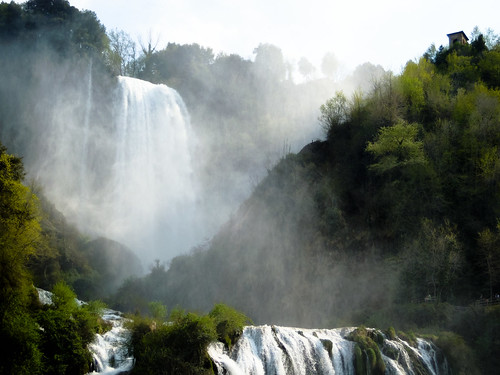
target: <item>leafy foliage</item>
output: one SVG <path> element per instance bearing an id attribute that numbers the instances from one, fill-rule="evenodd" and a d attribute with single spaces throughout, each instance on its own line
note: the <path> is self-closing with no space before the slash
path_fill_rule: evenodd
<path id="1" fill-rule="evenodd" d="M 193 313 L 185 313 L 176 309 L 171 315 L 170 323 L 158 325 L 152 325 L 151 321 L 139 317 L 135 318 L 132 327 L 132 337 L 130 349 L 136 360 L 136 364 L 133 370 L 133 374 L 174 374 L 178 373 L 189 374 L 211 374 L 211 365 L 206 350 L 209 343 L 215 341 L 217 336 L 213 320 L 206 316 L 199 316 Z"/>
<path id="2" fill-rule="evenodd" d="M 63 282 L 56 283 L 53 289 L 52 305 L 41 306 L 38 300 L 38 294 L 33 285 L 29 265 L 33 257 L 37 257 L 47 246 L 40 223 L 41 219 L 40 208 L 36 195 L 21 181 L 24 176 L 24 171 L 21 159 L 7 153 L 5 147 L 0 145 L 0 279 L 1 286 L 0 311 L 0 336 L 3 342 L 10 343 L 1 351 L 0 366 L 0 374 L 83 374 L 88 372 L 91 359 L 88 345 L 94 338 L 94 334 L 103 329 L 99 319 L 102 304 L 95 302 L 83 307 L 78 304 L 74 292 Z"/>
<path id="3" fill-rule="evenodd" d="M 224 304 L 217 304 L 208 315 L 200 315 L 177 308 L 172 311 L 167 322 L 163 323 L 155 318 L 145 318 L 138 315 L 134 316 L 130 327 L 132 332 L 129 349 L 136 359 L 136 364 L 131 374 L 213 374 L 212 364 L 207 353 L 207 348 L 210 343 L 218 340 L 230 346 L 240 335 L 244 325 L 250 321 L 245 315 Z M 155 302 L 153 306 L 160 306 Z"/>
<path id="4" fill-rule="evenodd" d="M 327 139 L 307 146 L 297 155 L 285 155 L 205 250 L 174 259 L 168 270 L 157 264 L 145 278 L 128 278 L 113 301 L 121 308 L 145 312 L 150 306 L 155 320 L 163 320 L 165 307 L 179 304 L 208 311 L 214 301 L 228 301 L 260 321 L 277 321 L 288 324 L 323 325 L 327 322 L 380 321 L 384 311 L 401 325 L 448 327 L 464 333 L 464 338 L 489 354 L 499 346 L 494 337 L 468 331 L 464 324 L 457 324 L 450 304 L 468 304 L 484 292 L 491 297 L 499 288 L 497 223 L 500 216 L 500 125 L 499 42 L 477 35 L 470 44 L 430 51 L 421 60 L 408 62 L 402 74 L 374 81 L 371 92 L 357 92 L 349 98 L 340 92 L 320 107 L 320 121 Z M 29 0 L 25 5 L 0 3 L 0 55 L 3 77 L 17 84 L 18 66 L 50 56 L 73 63 L 94 59 L 114 74 L 129 74 L 177 88 L 188 104 L 196 103 L 193 118 L 206 120 L 200 132 L 210 134 L 203 150 L 217 149 L 210 157 L 196 160 L 211 194 L 235 182 L 228 177 L 263 163 L 272 139 L 290 137 L 282 125 L 292 121 L 310 123 L 300 110 L 312 92 L 331 89 L 317 81 L 294 87 L 280 49 L 271 45 L 259 45 L 254 63 L 235 55 L 214 55 L 210 48 L 172 43 L 159 52 L 150 40 L 138 58 L 128 36 L 118 32 L 107 34 L 93 12 L 77 10 L 66 1 Z M 83 372 L 89 355 L 82 348 L 97 327 L 84 308 L 75 307 L 71 293 L 57 282 L 64 279 L 81 292 L 97 292 L 104 279 L 92 269 L 100 263 L 101 244 L 89 244 L 40 196 L 45 216 L 39 215 L 39 203 L 32 191 L 21 183 L 23 177 L 21 160 L 0 151 L 1 332 L 3 341 L 13 343 L 5 353 L 13 361 L 0 360 L 1 370 L 7 373 Z M 176 371 L 184 373 L 210 371 L 203 345 L 216 337 L 231 346 L 241 327 L 243 317 L 217 305 L 207 318 L 174 310 L 171 324 L 152 329 L 148 320 L 138 321 L 131 345 L 143 364 L 136 371 Z M 37 285 L 56 286 L 56 305 L 41 309 L 36 305 L 29 270 L 33 271 Z M 21 111 L 13 94 L 1 87 L 1 112 Z M 481 311 L 480 329 L 495 327 L 496 312 Z M 379 361 L 374 346 L 358 350 L 374 369 Z M 431 292 L 437 303 L 412 304 Z M 27 78 L 36 80 L 36 63 L 24 70 Z M 496 368 L 484 359 L 483 372 Z M 28 101 L 28 107 L 53 102 Z M 29 145 L 29 134 L 16 137 Z M 53 363 L 47 363 L 47 355 L 58 357 Z M 17 122 L 7 126 L 22 129 Z M 209 178 L 215 171 L 220 179 Z M 14 56 L 19 49 L 27 54 Z"/>
<path id="5" fill-rule="evenodd" d="M 219 341 L 225 343 L 230 349 L 242 333 L 244 325 L 251 323 L 250 319 L 243 314 L 228 306 L 223 304 L 216 304 L 209 314 L 209 317 L 213 319 L 214 321 Z"/>
<path id="6" fill-rule="evenodd" d="M 258 321 L 273 321 L 283 324 L 322 325 L 325 321 L 314 311 L 330 311 L 332 325 L 383 321 L 385 325 L 455 329 L 462 334 L 466 331 L 452 305 L 469 305 L 482 293 L 490 295 L 500 288 L 496 273 L 496 227 L 500 212 L 498 158 L 500 96 L 491 66 L 499 44 L 488 46 L 477 37 L 470 45 L 441 49 L 416 61 L 409 62 L 400 76 L 388 76 L 374 84 L 371 92 L 347 97 L 341 92 L 321 106 L 320 122 L 327 136 L 325 142 L 313 142 L 296 155 L 287 155 L 275 166 L 233 218 L 210 243 L 207 250 L 174 259 L 165 275 L 165 301 L 170 305 L 192 303 L 191 308 L 207 309 L 211 301 L 222 299 L 247 312 Z M 301 307 L 305 303 L 310 314 L 300 315 Z M 473 334 L 464 336 L 469 344 L 475 341 Z M 482 363 L 482 371 L 492 364 Z M 212 270 L 208 275 L 198 270 Z"/>
<path id="7" fill-rule="evenodd" d="M 31 283 L 31 278 L 27 268 L 27 260 L 35 254 L 37 245 L 41 242 L 38 203 L 36 196 L 21 181 L 24 176 L 24 171 L 21 159 L 7 153 L 4 146 L 0 144 L 0 333 L 2 341 L 10 344 L 1 352 L 0 367 L 0 373 L 17 373 L 21 374 L 40 373 L 41 355 L 38 345 L 39 337 L 36 322 L 30 310 L 30 305 L 36 298 Z"/>
<path id="8" fill-rule="evenodd" d="M 52 290 L 52 304 L 44 305 L 38 312 L 36 316 L 40 331 L 40 348 L 43 353 L 43 373 L 52 374 L 83 374 L 88 373 L 92 359 L 88 346 L 94 339 L 97 332 L 101 333 L 110 328 L 101 320 L 102 309 L 106 307 L 101 301 L 93 301 L 82 305 L 76 298 L 76 294 L 63 282 L 58 282 Z"/>

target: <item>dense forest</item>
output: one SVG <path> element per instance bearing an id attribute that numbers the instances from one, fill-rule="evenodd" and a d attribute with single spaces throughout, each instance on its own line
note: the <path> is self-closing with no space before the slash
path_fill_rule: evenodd
<path id="1" fill-rule="evenodd" d="M 138 47 L 124 31 L 107 31 L 92 11 L 80 11 L 65 1 L 30 0 L 23 4 L 0 3 L 0 141 L 7 146 L 0 149 L 0 292 L 0 336 L 8 345 L 0 357 L 0 374 L 75 374 L 88 372 L 90 360 L 86 347 L 95 333 L 107 329 L 99 318 L 102 302 L 78 306 L 73 299 L 100 300 L 121 311 L 166 319 L 165 305 L 173 311 L 169 319 L 176 324 L 157 335 L 150 334 L 150 318 L 136 318 L 131 349 L 139 359 L 136 374 L 158 365 L 154 356 L 148 356 L 148 347 L 182 339 L 205 371 L 210 367 L 202 353 L 209 341 L 218 339 L 230 345 L 249 318 L 217 303 L 224 302 L 242 311 L 257 323 L 326 327 L 360 325 L 407 330 L 430 335 L 447 351 L 455 373 L 492 373 L 499 367 L 500 277 L 500 39 L 492 33 L 474 32 L 470 43 L 437 48 L 433 46 L 418 60 L 408 62 L 399 76 L 384 72 L 382 68 L 365 63 L 341 83 L 328 78 L 308 79 L 309 69 L 301 69 L 305 81 L 296 85 L 278 47 L 264 43 L 256 48 L 254 62 L 235 55 L 215 55 L 210 48 L 170 43 L 162 50 L 151 41 Z M 40 119 L 27 109 L 50 105 L 53 93 L 43 99 L 18 87 L 36 87 L 47 69 L 59 82 L 76 82 L 91 62 L 103 94 L 118 74 L 170 85 L 180 92 L 192 114 L 194 130 L 204 141 L 198 148 L 197 171 L 202 176 L 207 212 L 215 212 L 224 198 L 231 201 L 222 207 L 229 213 L 246 196 L 250 195 L 212 239 L 165 264 L 158 259 L 142 277 L 140 261 L 132 251 L 115 241 L 83 235 L 45 196 L 44 187 L 27 177 L 20 156 L 43 131 Z M 54 291 L 53 305 L 41 305 L 33 285 Z M 209 314 L 204 316 L 184 312 L 180 307 Z M 318 107 L 319 124 L 310 107 Z M 308 143 L 323 131 L 324 139 Z M 288 151 L 306 144 L 297 154 Z M 276 152 L 282 157 L 274 166 Z M 277 140 L 285 145 L 276 151 Z"/>

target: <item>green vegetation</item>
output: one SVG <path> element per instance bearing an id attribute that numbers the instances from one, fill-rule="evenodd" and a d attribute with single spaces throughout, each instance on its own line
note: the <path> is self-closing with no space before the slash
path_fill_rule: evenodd
<path id="1" fill-rule="evenodd" d="M 402 74 L 373 81 L 372 89 L 350 95 L 339 92 L 321 106 L 319 119 L 327 140 L 309 143 L 300 153 L 283 156 L 219 233 L 204 247 L 172 260 L 168 269 L 158 261 L 144 278 L 125 278 L 114 271 L 124 268 L 126 258 L 136 265 L 140 262 L 123 246 L 105 239 L 91 240 L 81 235 L 43 196 L 43 190 L 33 183 L 26 187 L 21 159 L 0 148 L 0 340 L 9 344 L 0 357 L 0 374 L 83 373 L 89 360 L 86 346 L 94 332 L 105 330 L 97 317 L 98 304 L 75 306 L 73 291 L 82 299 L 105 298 L 118 289 L 109 301 L 119 310 L 152 315 L 134 320 L 131 349 L 137 359 L 137 374 L 160 368 L 185 373 L 209 373 L 212 369 L 205 350 L 211 339 L 233 345 L 248 319 L 223 305 L 216 305 L 207 316 L 175 311 L 166 325 L 166 307 L 179 305 L 194 311 L 209 311 L 215 301 L 224 301 L 249 314 L 258 322 L 308 326 L 364 325 L 393 328 L 388 336 L 405 336 L 400 331 L 429 333 L 447 354 L 455 373 L 493 373 L 498 367 L 499 306 L 490 306 L 500 289 L 500 46 L 497 39 L 476 33 L 470 44 L 430 50 L 419 60 L 407 62 Z M 192 110 L 193 124 L 204 124 L 195 130 L 206 137 L 195 166 L 207 187 L 205 201 L 218 203 L 217 199 L 242 199 L 225 196 L 227 186 L 236 185 L 233 171 L 248 180 L 246 172 L 264 164 L 275 140 L 294 138 L 283 124 L 310 125 L 305 109 L 313 92 L 327 92 L 332 86 L 322 79 L 294 86 L 279 47 L 259 45 L 253 62 L 235 55 L 215 54 L 207 47 L 171 43 L 159 51 L 150 41 L 138 55 L 128 35 L 116 30 L 108 34 L 92 12 L 78 10 L 65 1 L 32 0 L 23 4 L 0 3 L 0 63 L 4 85 L 0 85 L 0 130 L 15 150 L 27 150 L 43 128 L 43 121 L 25 108 L 52 107 L 55 101 L 38 86 L 40 62 L 50 65 L 50 78 L 75 87 L 92 61 L 97 84 L 110 90 L 113 75 L 124 74 L 167 84 L 179 91 Z M 360 328 L 355 336 L 358 373 L 368 365 L 372 371 L 382 371 L 376 339 Z M 55 305 L 40 307 L 33 285 L 55 290 Z M 25 85 L 35 90 L 12 90 Z M 311 69 L 303 62 L 305 75 Z"/>
<path id="2" fill-rule="evenodd" d="M 207 348 L 209 344 L 218 340 L 230 346 L 231 340 L 235 340 L 241 334 L 243 327 L 248 321 L 247 317 L 233 309 L 223 304 L 217 304 L 208 315 L 200 315 L 178 309 L 173 310 L 167 322 L 157 321 L 154 316 L 147 318 L 139 316 L 134 316 L 130 328 L 132 332 L 129 351 L 134 356 L 136 363 L 132 374 L 214 374 L 213 365 L 207 353 Z M 156 307 L 160 306 L 155 303 Z"/>
<path id="3" fill-rule="evenodd" d="M 135 374 L 155 374 L 160 373 L 173 374 L 177 373 L 190 374 L 204 374 L 211 373 L 211 364 L 206 351 L 207 347 L 211 342 L 215 341 L 217 337 L 213 321 L 206 317 L 201 317 L 191 313 L 178 315 L 173 323 L 159 326 L 144 334 L 133 347 L 133 352 L 136 362 L 133 372 Z M 137 329 L 133 327 L 134 332 Z"/>
<path id="4" fill-rule="evenodd" d="M 42 307 L 37 320 L 41 328 L 40 339 L 40 348 L 44 355 L 44 373 L 51 374 L 83 374 L 89 371 L 89 365 L 93 361 L 87 345 L 93 341 L 96 332 L 102 331 L 102 327 L 99 325 L 100 313 L 95 304 L 90 306 L 79 306 L 74 293 L 65 283 L 59 283 L 54 286 L 52 299 L 53 304 Z"/>
<path id="5" fill-rule="evenodd" d="M 22 182 L 24 171 L 21 159 L 7 153 L 5 147 L 0 145 L 0 281 L 0 339 L 7 344 L 0 353 L 0 374 L 83 374 L 88 372 L 91 359 L 88 345 L 94 338 L 94 334 L 106 329 L 100 317 L 103 304 L 99 302 L 93 302 L 83 306 L 77 305 L 76 294 L 63 281 L 54 284 L 52 304 L 43 306 L 39 303 L 37 291 L 34 287 L 30 264 L 35 257 L 44 257 L 50 249 L 41 223 L 42 212 L 37 196 L 26 186 Z"/>
<path id="6" fill-rule="evenodd" d="M 299 153 L 284 156 L 204 251 L 176 258 L 161 276 L 164 291 L 161 301 L 169 305 L 181 304 L 191 309 L 208 310 L 212 301 L 221 299 L 249 314 L 258 322 L 307 326 L 369 325 L 382 328 L 392 326 L 399 330 L 418 333 L 453 331 L 462 338 L 471 355 L 468 369 L 461 363 L 453 364 L 458 371 L 490 372 L 497 366 L 493 356 L 487 357 L 482 353 L 498 350 L 498 343 L 483 328 L 493 325 L 492 312 L 478 303 L 481 295 L 486 297 L 480 303 L 492 302 L 499 290 L 498 222 L 500 215 L 498 161 L 500 157 L 497 145 L 500 140 L 500 88 L 489 62 L 498 54 L 499 43 L 486 43 L 478 34 L 470 45 L 459 45 L 427 54 L 417 61 L 409 61 L 400 76 L 389 76 L 374 83 L 371 92 L 353 94 L 351 98 L 340 92 L 321 107 L 320 122 L 327 140 L 312 142 Z M 376 355 L 366 349 L 360 351 L 369 359 Z"/>
<path id="7" fill-rule="evenodd" d="M 216 304 L 209 314 L 209 317 L 214 321 L 218 338 L 219 341 L 224 343 L 230 349 L 242 333 L 243 327 L 251 323 L 248 317 L 228 306 L 223 304 Z"/>
<path id="8" fill-rule="evenodd" d="M 438 337 L 432 337 L 438 347 L 443 350 L 444 353 L 450 364 L 453 373 L 462 374 L 479 374 L 478 370 L 472 365 L 474 362 L 474 355 L 471 349 L 460 335 L 452 332 L 441 332 Z"/>
<path id="9" fill-rule="evenodd" d="M 36 252 L 35 247 L 40 238 L 40 227 L 38 219 L 38 208 L 36 198 L 27 187 L 23 185 L 21 181 L 24 176 L 23 166 L 20 158 L 7 154 L 5 147 L 0 145 L 0 267 L 0 337 L 2 342 L 9 343 L 1 353 L 0 364 L 0 373 L 17 373 L 21 374 L 40 373 L 42 354 L 38 347 L 39 337 L 36 319 L 30 308 L 30 304 L 37 298 L 30 282 L 29 273 L 26 266 L 26 260 Z"/>

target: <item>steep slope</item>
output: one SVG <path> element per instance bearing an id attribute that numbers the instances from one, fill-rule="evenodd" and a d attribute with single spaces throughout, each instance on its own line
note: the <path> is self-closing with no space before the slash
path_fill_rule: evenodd
<path id="1" fill-rule="evenodd" d="M 214 301 L 223 301 L 245 312 L 257 322 L 272 322 L 280 324 L 310 326 L 325 324 L 328 317 L 342 316 L 344 311 L 372 305 L 379 306 L 387 302 L 386 296 L 392 276 L 390 271 L 381 272 L 382 264 L 376 250 L 367 251 L 367 241 L 357 237 L 342 215 L 329 181 L 330 154 L 328 142 L 314 142 L 307 146 L 298 154 L 284 157 L 256 189 L 235 215 L 212 241 L 208 250 L 176 258 L 172 262 L 166 276 L 166 300 L 169 307 L 178 304 L 188 308 L 208 309 Z"/>

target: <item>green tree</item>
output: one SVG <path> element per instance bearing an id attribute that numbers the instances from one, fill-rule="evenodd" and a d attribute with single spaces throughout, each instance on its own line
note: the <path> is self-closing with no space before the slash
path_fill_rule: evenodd
<path id="1" fill-rule="evenodd" d="M 37 198 L 21 181 L 24 176 L 24 169 L 20 158 L 7 154 L 5 147 L 0 145 L 0 268 L 1 280 L 0 290 L 1 300 L 8 305 L 11 298 L 17 298 L 18 293 L 26 293 L 30 281 L 30 277 L 26 267 L 28 259 L 35 254 L 38 245 L 42 240 L 40 234 L 39 211 Z"/>
<path id="2" fill-rule="evenodd" d="M 338 91 L 334 97 L 328 99 L 326 103 L 321 105 L 320 109 L 321 115 L 320 113 L 319 121 L 326 135 L 330 135 L 333 130 L 337 127 L 345 124 L 348 122 L 350 113 L 348 101 L 346 97 L 342 91 Z"/>
<path id="3" fill-rule="evenodd" d="M 76 12 L 74 17 L 68 21 L 71 29 L 71 40 L 73 45 L 78 52 L 79 55 L 96 56 L 101 59 L 108 47 L 109 43 L 105 27 L 100 22 L 94 12 L 85 9 L 84 11 Z"/>
<path id="4" fill-rule="evenodd" d="M 378 174 L 393 173 L 397 170 L 401 170 L 408 166 L 423 165 L 427 162 L 424 152 L 422 141 L 418 140 L 418 125 L 414 124 L 409 124 L 402 121 L 393 126 L 381 128 L 376 138 L 373 142 L 368 142 L 366 150 L 374 156 L 376 162 L 369 167 Z"/>
<path id="5" fill-rule="evenodd" d="M 481 264 L 483 269 L 487 275 L 488 281 L 489 298 L 493 300 L 495 287 L 497 287 L 500 281 L 500 221 L 497 224 L 496 230 L 493 232 L 488 228 L 479 233 L 478 243 L 479 247 L 478 247 L 481 257 Z"/>
<path id="6" fill-rule="evenodd" d="M 402 279 L 403 290 L 407 299 L 420 299 L 430 294 L 439 301 L 448 300 L 454 296 L 454 286 L 459 277 L 465 260 L 462 246 L 457 237 L 457 230 L 449 222 L 439 225 L 428 219 L 423 219 L 420 232 L 403 253 L 401 257 L 405 263 L 403 268 Z"/>
<path id="7" fill-rule="evenodd" d="M 433 168 L 429 163 L 425 154 L 423 141 L 419 139 L 419 126 L 401 121 L 393 126 L 380 128 L 378 133 L 373 142 L 367 142 L 366 151 L 373 156 L 373 161 L 367 168 L 373 172 L 372 193 L 370 200 L 370 219 L 375 226 L 380 228 L 385 235 L 391 238 L 397 238 L 406 236 L 413 232 L 418 231 L 418 226 L 415 225 L 415 219 L 434 214 L 435 210 L 438 208 L 437 181 Z"/>
<path id="8" fill-rule="evenodd" d="M 500 50 L 492 50 L 485 53 L 483 58 L 479 63 L 480 74 L 482 79 L 489 88 L 500 88 Z"/>
<path id="9" fill-rule="evenodd" d="M 41 335 L 40 348 L 44 355 L 44 371 L 49 374 L 72 375 L 84 374 L 88 372 L 92 357 L 87 345 L 93 341 L 98 326 L 97 315 L 93 305 L 89 309 L 79 304 L 73 291 L 64 282 L 58 282 L 53 289 L 52 304 L 45 306 L 38 316 L 38 321 L 41 328 Z"/>
<path id="10" fill-rule="evenodd" d="M 38 203 L 36 196 L 22 182 L 24 175 L 24 170 L 21 158 L 6 153 L 6 148 L 0 144 L 0 337 L 1 341 L 9 344 L 0 352 L 0 373 L 17 373 L 21 374 L 36 373 L 40 371 L 41 354 L 38 349 L 38 331 L 29 307 L 37 297 L 32 286 L 30 275 L 27 268 L 27 262 L 36 252 L 37 246 L 41 242 Z"/>
<path id="11" fill-rule="evenodd" d="M 210 317 L 174 310 L 170 318 L 171 324 L 157 326 L 154 330 L 141 318 L 136 319 L 132 327 L 132 352 L 136 361 L 133 374 L 208 374 L 212 373 L 210 361 L 206 352 L 208 345 L 217 340 L 217 335 L 214 322 Z"/>
<path id="12" fill-rule="evenodd" d="M 224 342 L 230 349 L 237 339 L 242 333 L 244 326 L 250 323 L 250 320 L 247 316 L 224 304 L 216 304 L 209 314 L 209 316 L 214 320 L 219 341 Z"/>

